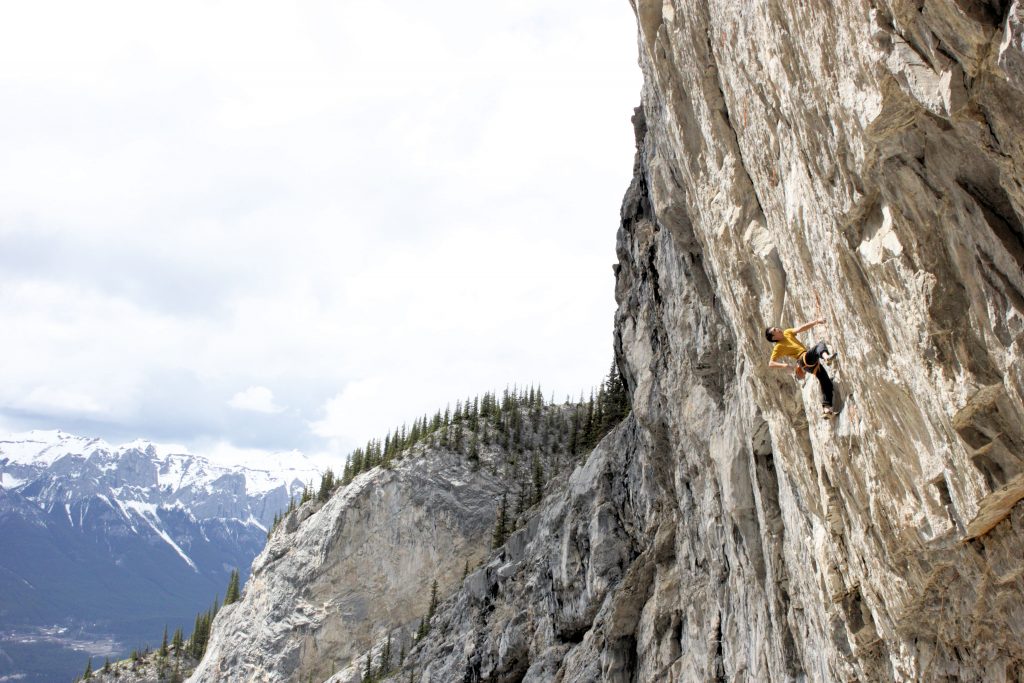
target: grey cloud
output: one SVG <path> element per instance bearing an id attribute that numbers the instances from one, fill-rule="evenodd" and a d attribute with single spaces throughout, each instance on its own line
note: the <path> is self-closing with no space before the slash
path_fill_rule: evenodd
<path id="1" fill-rule="evenodd" d="M 33 411 L 8 406 L 0 408 L 6 426 L 12 430 L 58 429 L 77 434 L 102 437 L 113 443 L 129 441 L 138 438 L 177 443 L 206 443 L 224 440 L 242 448 L 315 452 L 325 448 L 324 440 L 311 434 L 307 422 L 314 418 L 323 402 L 330 394 L 333 384 L 318 380 L 296 381 L 274 398 L 288 407 L 280 413 L 267 414 L 235 409 L 227 405 L 227 398 L 253 378 L 237 377 L 233 380 L 203 381 L 187 369 L 153 373 L 142 385 L 136 408 L 128 415 L 86 416 L 60 412 Z"/>

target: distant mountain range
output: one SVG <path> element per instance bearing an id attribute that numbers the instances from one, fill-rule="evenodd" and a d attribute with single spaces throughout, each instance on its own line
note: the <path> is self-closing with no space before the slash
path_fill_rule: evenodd
<path id="1" fill-rule="evenodd" d="M 90 439 L 55 431 L 35 431 L 0 437 L 0 677 L 23 675 L 22 681 L 62 680 L 64 665 L 72 676 L 83 668 L 85 656 L 74 644 L 106 642 L 112 656 L 146 643 L 158 645 L 165 625 L 190 631 L 195 613 L 207 608 L 216 594 L 223 595 L 232 568 L 240 568 L 244 578 L 254 557 L 263 548 L 272 519 L 301 490 L 304 482 L 319 483 L 319 471 L 299 452 L 280 454 L 244 466 L 216 464 L 208 458 L 141 440 L 115 447 L 100 439 Z"/>

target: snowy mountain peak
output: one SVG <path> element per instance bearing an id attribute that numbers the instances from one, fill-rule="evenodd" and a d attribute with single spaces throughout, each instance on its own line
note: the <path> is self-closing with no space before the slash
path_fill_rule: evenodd
<path id="1" fill-rule="evenodd" d="M 260 495 L 284 486 L 289 494 L 303 483 L 319 481 L 319 469 L 299 451 L 269 454 L 247 453 L 214 462 L 209 457 L 192 454 L 180 445 L 155 443 L 139 438 L 115 447 L 100 438 L 81 437 L 58 430 L 35 430 L 0 436 L 0 486 L 11 488 L 20 485 L 37 474 L 52 468 L 63 459 L 70 456 L 74 461 L 81 461 L 78 466 L 66 464 L 59 467 L 64 474 L 68 470 L 96 470 L 100 473 L 109 473 L 112 486 L 118 486 L 119 473 L 135 485 L 155 486 L 165 492 L 178 492 L 184 490 L 210 490 L 218 482 L 229 483 L 225 479 L 237 474 L 244 479 L 244 495 Z M 99 473 L 79 471 L 73 478 Z"/>
<path id="2" fill-rule="evenodd" d="M 33 430 L 27 432 L 15 433 L 0 437 L 0 460 L 5 458 L 14 463 L 37 465 L 49 465 L 66 455 L 82 455 L 97 450 L 112 450 L 110 445 L 102 439 L 82 437 L 69 434 L 60 430 Z"/>
<path id="3" fill-rule="evenodd" d="M 0 503 L 0 524 L 10 513 L 37 527 L 63 528 L 67 532 L 116 537 L 137 537 L 140 543 L 163 545 L 173 551 L 170 561 L 180 560 L 193 572 L 202 572 L 204 549 L 211 543 L 235 548 L 247 562 L 259 547 L 274 519 L 307 484 L 318 484 L 321 474 L 309 460 L 297 451 L 270 455 L 238 450 L 219 454 L 218 462 L 186 451 L 182 446 L 155 444 L 141 438 L 115 447 L 100 438 L 86 438 L 51 429 L 0 436 L 0 490 L 12 494 Z M 229 565 L 218 562 L 216 572 Z"/>
<path id="4" fill-rule="evenodd" d="M 311 461 L 297 451 L 270 455 L 234 449 L 208 456 L 193 454 L 181 446 L 160 444 L 141 439 L 115 446 L 105 441 L 52 430 L 0 435 L 0 592 L 5 596 L 0 614 L 0 635 L 29 624 L 66 624 L 116 632 L 120 641 L 135 645 L 141 632 L 152 643 L 167 622 L 185 624 L 226 586 L 231 571 L 237 567 L 245 577 L 253 557 L 262 549 L 275 516 L 284 511 L 306 483 L 319 484 L 320 474 Z M 5 663 L 0 649 L 0 680 L 6 680 Z"/>

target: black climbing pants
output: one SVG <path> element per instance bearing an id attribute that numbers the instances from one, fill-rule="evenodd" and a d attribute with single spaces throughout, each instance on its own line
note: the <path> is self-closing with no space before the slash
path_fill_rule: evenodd
<path id="1" fill-rule="evenodd" d="M 820 342 L 811 349 L 807 351 L 803 358 L 803 369 L 809 373 L 814 371 L 814 367 L 817 363 L 817 369 L 814 373 L 819 382 L 823 396 L 823 405 L 831 407 L 833 400 L 833 384 L 823 364 L 821 364 L 821 355 L 826 352 L 827 348 L 825 342 Z"/>

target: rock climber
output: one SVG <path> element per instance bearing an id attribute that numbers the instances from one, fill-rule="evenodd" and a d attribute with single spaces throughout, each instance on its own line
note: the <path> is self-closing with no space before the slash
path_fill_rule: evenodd
<path id="1" fill-rule="evenodd" d="M 836 357 L 823 341 L 808 350 L 795 336 L 825 322 L 820 318 L 797 327 L 785 329 L 774 327 L 765 328 L 766 340 L 774 344 L 768 367 L 789 369 L 790 365 L 779 360 L 785 357 L 796 358 L 797 364 L 794 371 L 798 379 L 803 379 L 806 373 L 811 373 L 818 379 L 823 396 L 823 417 L 828 420 L 835 414 L 833 407 L 833 385 L 831 379 L 822 364 L 822 360 L 829 362 Z"/>

